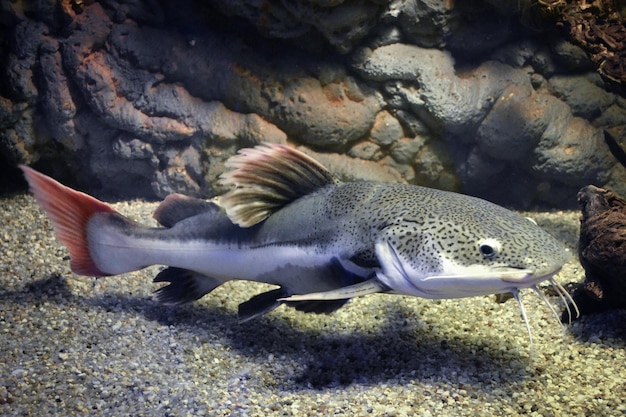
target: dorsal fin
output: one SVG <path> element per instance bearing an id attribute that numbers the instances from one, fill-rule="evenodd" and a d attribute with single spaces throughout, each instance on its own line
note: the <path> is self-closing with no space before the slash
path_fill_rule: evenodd
<path id="1" fill-rule="evenodd" d="M 183 219 L 212 210 L 219 210 L 219 208 L 215 203 L 193 197 L 177 194 L 170 194 L 162 201 L 153 214 L 154 219 L 163 226 L 169 228 Z"/>
<path id="2" fill-rule="evenodd" d="M 283 206 L 303 196 L 311 193 L 330 184 L 335 184 L 339 182 L 323 165 L 305 154 L 288 146 L 268 143 L 251 148 L 241 149 L 238 155 L 231 157 L 225 164 L 226 170 L 220 178 L 221 184 L 234 188 L 220 198 L 220 202 L 232 222 L 242 227 L 250 227 L 264 220 Z"/>

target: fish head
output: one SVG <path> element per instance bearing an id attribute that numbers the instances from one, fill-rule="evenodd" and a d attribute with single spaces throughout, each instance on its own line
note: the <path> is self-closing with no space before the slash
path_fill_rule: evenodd
<path id="1" fill-rule="evenodd" d="M 423 218 L 413 221 L 405 219 L 400 223 L 389 227 L 378 237 L 375 248 L 380 267 L 376 277 L 394 292 L 434 299 L 457 298 L 502 293 L 535 286 L 540 282 L 550 279 L 572 256 L 571 251 L 531 220 L 498 206 L 490 205 L 488 213 L 472 211 L 456 213 L 452 216 L 435 216 L 429 221 Z"/>

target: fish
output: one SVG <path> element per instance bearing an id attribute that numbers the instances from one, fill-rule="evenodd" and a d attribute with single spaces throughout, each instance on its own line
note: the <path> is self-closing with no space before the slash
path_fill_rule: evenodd
<path id="1" fill-rule="evenodd" d="M 238 316 L 244 322 L 265 314 L 282 305 L 312 313 L 330 313 L 342 307 L 352 298 L 376 293 L 395 294 L 435 299 L 463 298 L 511 292 L 517 301 L 532 345 L 530 325 L 518 290 L 528 288 L 534 290 L 558 317 L 552 305 L 537 286 L 545 280 L 555 287 L 562 301 L 572 300 L 568 293 L 554 278 L 571 256 L 570 250 L 531 220 L 503 207 L 476 197 L 409 184 L 373 182 L 342 182 L 318 161 L 288 145 L 265 143 L 252 148 L 244 148 L 226 162 L 220 181 L 229 190 L 212 201 L 178 194 L 168 195 L 153 213 L 159 227 L 147 227 L 129 219 L 104 202 L 68 187 L 27 166 L 20 165 L 36 201 L 47 215 L 59 241 L 69 249 L 71 270 L 78 275 L 101 277 L 127 273 L 153 265 L 166 266 L 154 278 L 155 283 L 168 283 L 155 291 L 156 300 L 167 305 L 178 305 L 195 301 L 231 279 L 271 283 L 275 288 L 257 295 L 239 305 Z"/>

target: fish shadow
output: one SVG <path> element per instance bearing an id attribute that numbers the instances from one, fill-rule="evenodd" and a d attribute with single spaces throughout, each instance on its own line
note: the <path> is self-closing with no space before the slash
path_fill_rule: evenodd
<path id="1" fill-rule="evenodd" d="M 50 276 L 29 282 L 24 285 L 22 290 L 12 291 L 0 290 L 0 301 L 10 301 L 17 304 L 38 306 L 45 301 L 53 301 L 58 304 L 63 304 L 75 301 L 77 297 L 72 293 L 66 279 L 62 276 L 58 274 L 52 274 Z"/>
<path id="2" fill-rule="evenodd" d="M 250 322 L 239 323 L 235 314 L 227 309 L 198 303 L 174 307 L 162 306 L 148 297 L 114 294 L 103 294 L 88 298 L 72 294 L 64 278 L 57 276 L 51 276 L 25 285 L 22 291 L 4 292 L 0 299 L 26 304 L 52 301 L 64 305 L 70 304 L 87 305 L 109 312 L 122 312 L 142 315 L 145 319 L 193 333 L 203 340 L 210 334 L 210 342 L 223 343 L 261 366 L 272 367 L 269 359 L 293 363 L 294 372 L 281 383 L 295 390 L 322 389 L 347 386 L 356 383 L 369 385 L 393 381 L 427 380 L 436 381 L 457 380 L 461 375 L 465 384 L 474 384 L 478 387 L 487 386 L 495 380 L 501 380 L 503 384 L 528 377 L 528 365 L 530 361 L 524 348 L 502 351 L 498 340 L 485 340 L 468 332 L 467 337 L 448 340 L 432 334 L 417 319 L 406 320 L 415 313 L 395 302 L 385 317 L 381 318 L 381 325 L 372 330 L 345 332 L 336 335 L 326 329 L 314 330 L 294 327 L 290 320 L 277 314 L 265 316 Z"/>
<path id="3" fill-rule="evenodd" d="M 608 346 L 623 348 L 626 341 L 626 310 L 622 309 L 615 309 L 594 313 L 589 313 L 574 321 L 568 328 L 569 333 L 579 341 L 590 343 L 601 343 Z"/>
<path id="4" fill-rule="evenodd" d="M 395 306 L 374 331 L 355 331 L 336 334 L 326 329 L 315 330 L 298 328 L 289 319 L 276 314 L 266 316 L 240 324 L 235 313 L 226 309 L 194 303 L 175 307 L 164 306 L 151 299 L 112 295 L 106 298 L 98 297 L 83 301 L 99 308 L 110 309 L 112 304 L 143 316 L 148 320 L 194 333 L 201 339 L 210 334 L 211 338 L 255 362 L 269 368 L 272 360 L 292 363 L 294 371 L 283 383 L 291 389 L 322 389 L 347 386 L 353 384 L 377 384 L 389 381 L 430 380 L 436 381 L 457 380 L 461 374 L 466 383 L 482 386 L 500 377 L 503 384 L 528 377 L 529 362 L 527 346 L 521 346 L 519 350 L 503 351 L 498 340 L 482 340 L 478 334 L 452 340 L 441 338 L 420 327 L 419 321 L 405 319 L 415 314 L 408 309 Z"/>
<path id="5" fill-rule="evenodd" d="M 390 381 L 429 380 L 439 381 L 456 380 L 458 376 L 464 375 L 469 383 L 484 383 L 488 381 L 486 369 L 493 368 L 494 362 L 511 371 L 511 367 L 516 368 L 513 373 L 523 374 L 526 368 L 510 357 L 501 356 L 497 347 L 488 343 L 477 345 L 464 340 L 448 340 L 436 337 L 415 325 L 398 326 L 394 319 L 402 323 L 406 312 L 399 309 L 393 315 L 385 317 L 383 325 L 373 333 L 354 332 L 340 335 L 323 332 L 295 332 L 291 329 L 284 329 L 284 324 L 272 319 L 261 326 L 245 326 L 245 337 L 232 338 L 232 346 L 247 355 L 254 355 L 259 346 L 258 340 L 265 340 L 260 345 L 264 351 L 275 352 L 303 365 L 303 370 L 293 378 L 295 385 L 303 389 L 310 388 L 321 389 L 331 387 L 346 386 L 354 383 L 365 384 L 376 384 Z M 282 339 L 279 344 L 261 338 L 269 331 L 271 326 Z"/>

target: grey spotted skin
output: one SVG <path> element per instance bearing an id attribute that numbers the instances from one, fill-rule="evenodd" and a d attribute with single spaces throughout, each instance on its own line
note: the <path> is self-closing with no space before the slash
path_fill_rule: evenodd
<path id="1" fill-rule="evenodd" d="M 376 256 L 375 243 L 384 239 L 401 255 L 404 264 L 424 278 L 447 274 L 462 274 L 465 268 L 487 271 L 509 270 L 532 271 L 536 277 L 549 276 L 571 257 L 569 250 L 527 218 L 481 199 L 444 191 L 402 184 L 386 184 L 365 182 L 330 185 L 291 204 L 266 220 L 269 230 L 282 230 L 286 233 L 277 240 L 286 239 L 288 234 L 292 240 L 297 230 L 303 233 L 296 238 L 300 242 L 315 241 L 318 251 L 334 254 L 364 268 L 379 269 L 381 260 Z M 467 283 L 457 282 L 458 292 L 451 288 L 414 294 L 430 298 L 450 298 L 451 291 L 457 297 L 484 295 L 483 287 L 472 288 L 471 277 L 463 277 Z M 493 288 L 498 292 L 504 288 Z"/>
<path id="2" fill-rule="evenodd" d="M 537 283 L 547 280 L 558 286 L 552 278 L 571 255 L 566 248 L 534 223 L 511 211 L 483 200 L 459 194 L 410 185 L 374 183 L 342 183 L 315 160 L 289 146 L 267 144 L 245 150 L 227 162 L 222 182 L 232 189 L 215 203 L 172 194 L 157 209 L 154 216 L 162 227 L 149 228 L 130 221 L 106 204 L 67 187 L 27 167 L 22 167 L 36 199 L 48 215 L 60 241 L 69 248 L 72 270 L 77 274 L 99 276 L 121 274 L 155 264 L 169 266 L 155 277 L 155 282 L 169 282 L 156 291 L 157 300 L 169 304 L 178 304 L 198 299 L 228 280 L 258 281 L 276 285 L 276 289 L 256 296 L 240 305 L 239 314 L 242 320 L 251 319 L 285 304 L 305 312 L 328 313 L 344 305 L 350 298 L 375 293 L 391 293 L 433 298 L 453 298 L 509 292 L 516 294 L 519 288 L 536 288 Z"/>

